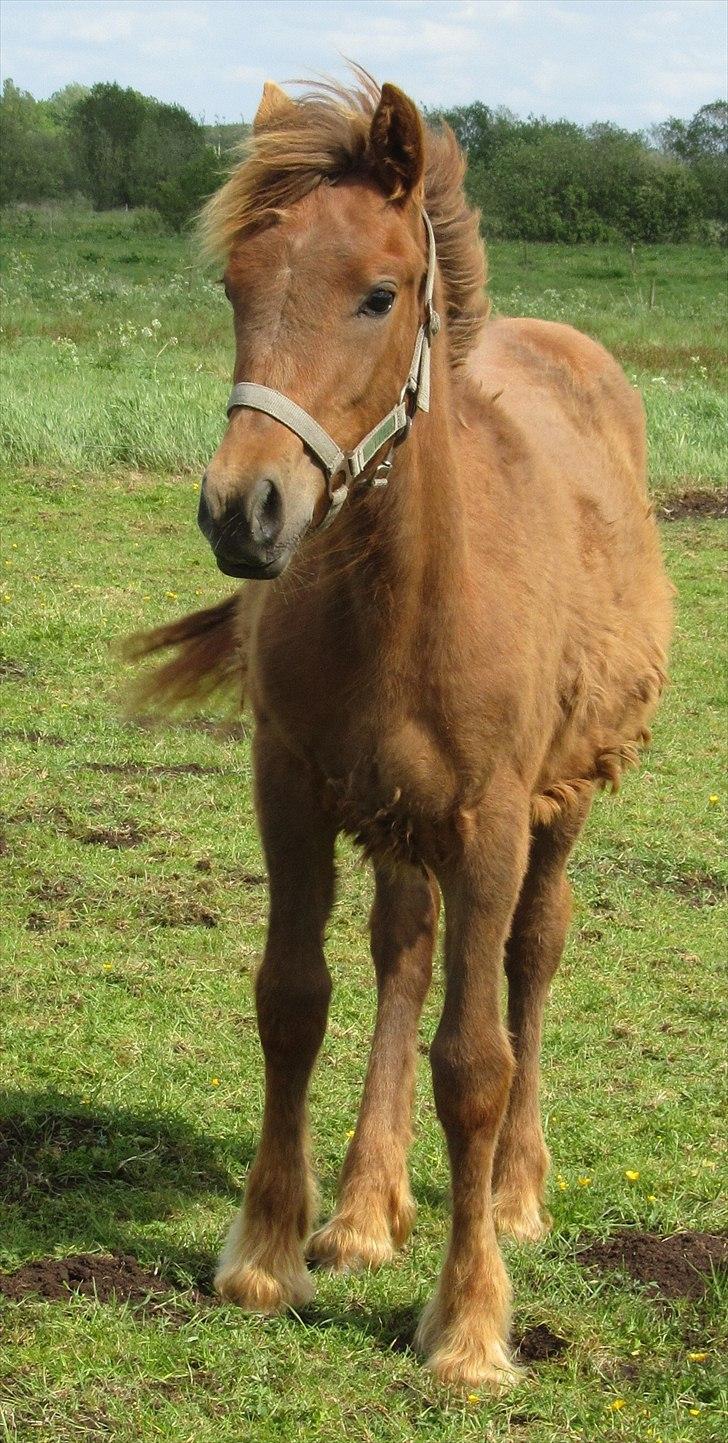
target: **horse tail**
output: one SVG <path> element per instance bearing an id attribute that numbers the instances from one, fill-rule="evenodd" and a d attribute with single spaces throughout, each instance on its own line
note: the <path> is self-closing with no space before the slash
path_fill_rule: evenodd
<path id="1" fill-rule="evenodd" d="M 164 713 L 190 702 L 200 703 L 223 691 L 234 694 L 240 709 L 244 703 L 250 635 L 250 622 L 248 598 L 243 588 L 218 605 L 191 613 L 173 622 L 128 636 L 116 650 L 123 662 L 136 663 L 157 654 L 172 651 L 172 655 L 146 672 L 133 682 L 125 697 L 125 709 L 128 715 L 148 711 Z"/>

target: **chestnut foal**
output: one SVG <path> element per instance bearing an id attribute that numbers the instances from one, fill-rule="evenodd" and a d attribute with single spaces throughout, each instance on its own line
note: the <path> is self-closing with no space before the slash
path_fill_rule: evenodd
<path id="1" fill-rule="evenodd" d="M 381 1265 L 406 1241 L 415 1213 L 407 1172 L 418 1019 L 430 978 L 441 894 L 445 912 L 445 1001 L 431 1051 L 434 1096 L 452 1164 L 452 1230 L 439 1284 L 418 1328 L 417 1345 L 440 1381 L 499 1386 L 514 1376 L 508 1352 L 510 1290 L 495 1231 L 535 1241 L 548 1225 L 541 1205 L 548 1158 L 538 1115 L 539 1045 L 546 992 L 562 951 L 571 909 L 565 865 L 596 791 L 634 760 L 663 685 L 671 601 L 645 488 L 644 424 L 640 399 L 605 350 L 568 327 L 529 320 L 488 319 L 478 225 L 462 194 L 463 163 L 452 134 L 425 129 L 413 104 L 395 86 L 321 90 L 296 102 L 266 85 L 247 156 L 207 208 L 204 224 L 210 244 L 224 256 L 236 338 L 235 382 L 226 434 L 203 479 L 199 521 L 225 574 L 270 581 L 131 642 L 136 657 L 173 645 L 176 653 L 145 686 L 145 695 L 174 701 L 246 675 L 253 712 L 256 803 L 270 883 L 270 926 L 255 995 L 267 1081 L 261 1143 L 216 1276 L 222 1295 L 255 1312 L 303 1306 L 314 1292 L 305 1257 L 338 1270 Z M 312 1236 L 315 1194 L 307 1148 L 306 1098 L 310 1074 L 324 1034 L 331 988 L 323 938 L 334 895 L 334 843 L 341 830 L 354 834 L 374 863 L 372 946 L 378 989 L 377 1020 L 359 1120 L 345 1160 L 335 1215 Z M 503 963 L 509 983 L 507 1028 L 500 1017 Z"/>

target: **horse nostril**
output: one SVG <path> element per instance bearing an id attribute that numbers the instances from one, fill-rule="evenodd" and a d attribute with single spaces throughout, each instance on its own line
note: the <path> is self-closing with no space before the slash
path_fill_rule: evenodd
<path id="1" fill-rule="evenodd" d="M 261 478 L 251 491 L 246 508 L 251 537 L 255 542 L 269 545 L 276 539 L 281 530 L 283 518 L 283 503 L 281 494 L 275 482 L 269 478 Z"/>

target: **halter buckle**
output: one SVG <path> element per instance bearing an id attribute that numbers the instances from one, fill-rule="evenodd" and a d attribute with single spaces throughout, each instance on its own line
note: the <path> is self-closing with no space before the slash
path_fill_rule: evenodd
<path id="1" fill-rule="evenodd" d="M 371 478 L 369 484 L 372 489 L 377 489 L 386 487 L 393 464 L 392 455 L 392 449 L 383 461 L 379 463 Z"/>

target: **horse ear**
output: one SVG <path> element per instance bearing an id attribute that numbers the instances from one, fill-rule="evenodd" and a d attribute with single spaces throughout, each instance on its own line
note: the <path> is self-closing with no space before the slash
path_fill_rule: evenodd
<path id="1" fill-rule="evenodd" d="M 253 122 L 253 131 L 256 132 L 272 126 L 282 120 L 296 108 L 295 103 L 275 82 L 267 81 L 264 84 L 262 97 Z"/>
<path id="2" fill-rule="evenodd" d="M 379 103 L 372 119 L 369 138 L 369 152 L 376 177 L 392 200 L 406 198 L 421 185 L 424 171 L 424 129 L 418 112 L 413 102 L 395 85 L 383 84 Z"/>

